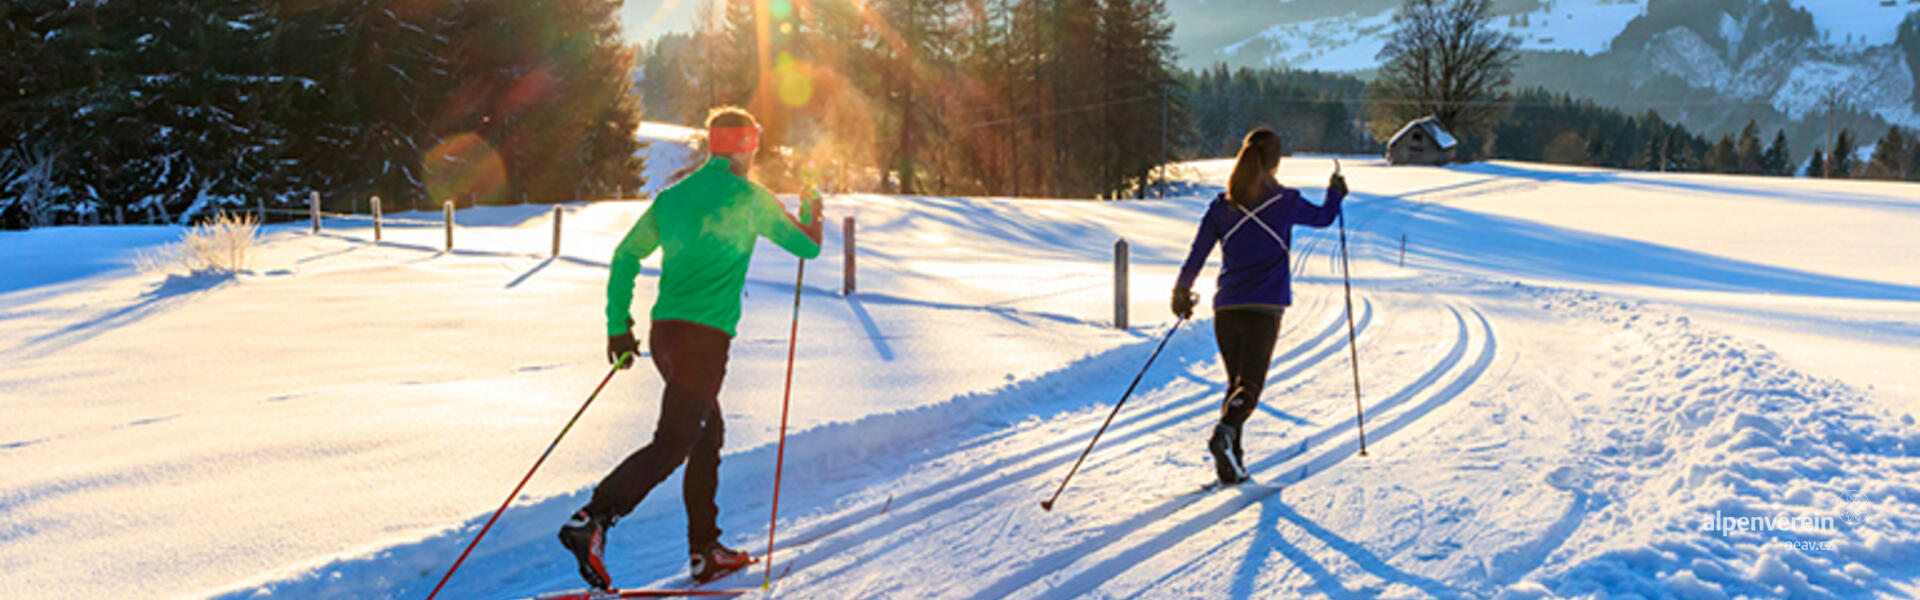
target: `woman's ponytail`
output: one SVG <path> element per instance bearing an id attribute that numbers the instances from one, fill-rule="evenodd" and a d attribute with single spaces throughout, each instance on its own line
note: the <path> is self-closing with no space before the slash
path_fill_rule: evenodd
<path id="1" fill-rule="evenodd" d="M 1263 126 L 1248 133 L 1237 156 L 1227 190 L 1227 196 L 1230 202 L 1243 209 L 1251 210 L 1262 197 L 1264 179 L 1278 166 L 1281 150 L 1279 136 Z"/>

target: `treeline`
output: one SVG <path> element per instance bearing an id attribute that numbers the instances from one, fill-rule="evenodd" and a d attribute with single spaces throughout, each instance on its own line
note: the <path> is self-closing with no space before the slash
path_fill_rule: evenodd
<path id="1" fill-rule="evenodd" d="M 633 53 L 620 39 L 615 18 L 618 0 L 457 0 L 400 4 L 375 0 L 206 0 L 194 2 L 82 2 L 21 0 L 0 9 L 0 76 L 7 84 L 0 101 L 0 201 L 41 221 L 75 221 L 126 212 L 129 221 L 179 220 L 227 206 L 300 200 L 317 190 L 335 211 L 378 195 L 392 208 L 434 204 L 450 198 L 466 203 L 550 202 L 629 193 L 641 184 L 634 131 L 640 119 L 639 97 L 632 88 Z"/>
<path id="2" fill-rule="evenodd" d="M 707 25 L 694 33 L 668 35 L 646 46 L 642 90 L 655 117 L 697 125 L 710 105 L 744 105 L 763 121 L 765 143 L 785 150 L 762 155 L 761 177 L 778 190 L 811 183 L 915 193 L 1088 197 L 1138 194 L 1153 179 L 1187 132 L 1185 102 L 1172 66 L 1171 21 L 1161 0 L 822 0 L 810 2 L 715 0 L 704 9 Z"/>
<path id="3" fill-rule="evenodd" d="M 1751 120 L 1738 134 L 1723 135 L 1717 141 L 1668 122 L 1651 110 L 1636 117 L 1619 110 L 1535 88 L 1511 96 L 1511 110 L 1496 126 L 1483 147 L 1489 157 L 1553 163 L 1657 171 L 1920 181 L 1920 133 L 1894 126 L 1875 145 L 1869 161 L 1860 161 L 1856 156 L 1862 146 L 1853 132 L 1844 129 L 1837 133 L 1831 154 L 1819 145 L 1804 161 L 1794 158 L 1786 130 L 1777 130 L 1769 137 Z"/>
<path id="4" fill-rule="evenodd" d="M 1365 83 L 1353 76 L 1307 71 L 1243 68 L 1230 71 L 1223 63 L 1207 70 L 1180 72 L 1180 82 L 1187 92 L 1186 103 L 1192 114 L 1191 156 L 1234 156 L 1245 133 L 1256 127 L 1268 127 L 1281 135 L 1287 152 L 1355 154 L 1381 151 L 1381 144 L 1369 137 L 1357 118 L 1357 109 L 1365 101 Z"/>
<path id="5" fill-rule="evenodd" d="M 1807 177 L 1859 178 L 1898 181 L 1920 181 L 1920 133 L 1894 125 L 1874 146 L 1868 160 L 1862 162 L 1855 157 L 1860 147 L 1851 130 L 1842 130 L 1834 139 L 1832 152 L 1825 152 L 1823 147 L 1817 147 L 1810 159 L 1805 172 Z"/>
<path id="6" fill-rule="evenodd" d="M 1505 99 L 1509 108 L 1505 116 L 1497 121 L 1479 151 L 1488 157 L 1563 164 L 1661 171 L 1691 171 L 1714 170 L 1707 161 L 1714 144 L 1680 125 L 1667 122 L 1652 111 L 1636 116 L 1611 108 L 1538 88 L 1523 90 Z M 1720 166 L 1717 155 L 1711 165 Z"/>
<path id="7" fill-rule="evenodd" d="M 1496 122 L 1485 135 L 1462 135 L 1457 160 L 1491 158 L 1652 171 L 1905 180 L 1920 180 L 1920 132 L 1894 127 L 1875 144 L 1870 160 L 1857 160 L 1860 142 L 1852 131 L 1842 130 L 1834 141 L 1839 161 L 1829 168 L 1822 149 L 1801 160 L 1793 156 L 1786 130 L 1775 130 L 1769 137 L 1752 121 L 1740 132 L 1713 139 L 1648 111 L 1637 115 L 1536 87 L 1500 95 Z M 1182 157 L 1232 157 L 1246 131 L 1263 126 L 1281 133 L 1289 152 L 1359 154 L 1381 152 L 1385 140 L 1375 138 L 1370 131 L 1396 131 L 1401 123 L 1363 123 L 1370 98 L 1366 82 L 1349 75 L 1279 69 L 1215 68 L 1178 73 L 1193 129 L 1183 134 Z"/>

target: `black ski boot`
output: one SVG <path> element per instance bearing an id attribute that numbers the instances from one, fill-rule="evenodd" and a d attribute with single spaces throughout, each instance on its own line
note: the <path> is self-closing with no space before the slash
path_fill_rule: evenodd
<path id="1" fill-rule="evenodd" d="M 1245 465 L 1242 438 L 1242 428 L 1235 427 L 1232 433 L 1231 447 L 1234 458 L 1236 464 L 1242 466 L 1242 480 L 1250 478 L 1250 474 L 1245 473 Z"/>
<path id="2" fill-rule="evenodd" d="M 1238 484 L 1246 480 L 1248 476 L 1242 463 L 1237 442 L 1238 435 L 1234 427 L 1225 423 L 1220 423 L 1215 426 L 1208 444 L 1220 482 L 1224 485 Z"/>
<path id="3" fill-rule="evenodd" d="M 697 582 L 706 583 L 740 570 L 758 561 L 746 552 L 728 548 L 715 541 L 690 551 L 690 577 Z"/>
<path id="4" fill-rule="evenodd" d="M 575 513 L 563 526 L 558 533 L 559 542 L 576 558 L 580 575 L 589 586 L 598 589 L 609 589 L 611 581 L 603 559 L 606 530 L 612 525 L 611 521 L 603 520 L 592 516 L 583 508 Z"/>

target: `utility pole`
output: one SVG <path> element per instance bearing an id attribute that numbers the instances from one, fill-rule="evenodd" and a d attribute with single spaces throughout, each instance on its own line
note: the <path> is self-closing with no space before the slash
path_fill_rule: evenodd
<path id="1" fill-rule="evenodd" d="M 1669 150 L 1671 146 L 1674 133 L 1674 129 L 1666 129 L 1663 134 L 1660 144 L 1659 159 L 1659 172 L 1666 173 L 1668 168 L 1669 158 Z"/>
<path id="2" fill-rule="evenodd" d="M 1163 111 L 1161 128 L 1162 156 L 1159 167 L 1159 175 L 1157 185 L 1158 197 L 1166 198 L 1167 172 L 1169 158 L 1167 142 L 1169 102 L 1166 85 L 1162 85 L 1162 105 Z"/>
<path id="3" fill-rule="evenodd" d="M 1827 90 L 1826 100 L 1828 111 L 1828 123 L 1825 148 L 1826 158 L 1822 161 L 1823 171 L 1822 178 L 1831 179 L 1832 165 L 1834 161 L 1834 146 L 1833 133 L 1836 103 L 1838 103 L 1840 90 L 1836 87 L 1832 87 Z"/>

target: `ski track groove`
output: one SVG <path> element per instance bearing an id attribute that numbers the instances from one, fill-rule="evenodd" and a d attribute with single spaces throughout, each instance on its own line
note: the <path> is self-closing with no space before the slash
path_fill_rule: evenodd
<path id="1" fill-rule="evenodd" d="M 1328 364 L 1328 359 L 1338 355 L 1347 345 L 1346 336 L 1340 334 L 1346 321 L 1341 317 L 1312 342 L 1323 342 L 1330 337 L 1333 342 L 1300 362 L 1269 377 L 1270 388 L 1278 390 L 1283 387 L 1272 383 L 1291 383 L 1309 369 Z M 1051 465 L 1038 465 L 1016 473 L 1001 475 L 997 481 L 976 487 L 980 492 L 954 496 L 927 510 L 915 513 L 915 520 L 924 520 L 976 499 L 988 490 L 1010 486 L 1043 474 L 1047 468 L 1063 466 L 1071 455 L 1057 457 Z M 1212 404 L 1197 403 L 1194 408 L 1161 418 L 1150 424 L 1136 426 L 1145 430 L 1131 431 L 1119 441 L 1131 443 L 1136 435 L 1158 431 L 1168 425 L 1191 420 L 1217 410 Z M 878 542 L 885 542 L 869 554 L 882 554 L 909 541 L 912 536 L 898 536 L 894 540 L 876 539 L 854 540 L 845 547 L 851 549 Z M 1148 415 L 1160 415 L 1210 394 L 1219 393 L 1216 388 L 1191 397 L 1172 400 Z M 1367 331 L 1374 316 L 1371 299 L 1362 299 L 1363 312 L 1356 326 L 1361 333 Z M 814 577 L 813 582 L 830 579 L 844 574 L 856 565 L 850 563 Z M 1315 344 L 1308 343 L 1295 346 L 1281 360 L 1298 354 Z M 1175 500 L 1190 502 L 1203 498 L 1204 494 L 1193 494 Z M 1101 447 L 1113 454 L 1110 438 L 1103 438 Z M 1065 441 L 1077 444 L 1081 438 L 1071 438 Z M 1105 461 L 1095 460 L 1089 466 L 1096 466 Z M 979 510 L 969 516 L 979 516 Z"/>
<path id="2" fill-rule="evenodd" d="M 890 510 L 882 511 L 875 502 L 840 511 L 841 515 L 807 528 L 803 532 L 775 544 L 776 553 L 825 541 L 829 543 L 809 548 L 786 560 L 788 570 L 803 570 L 815 553 L 836 557 L 857 548 L 886 540 L 860 535 L 884 523 L 920 523 L 996 489 L 1008 487 L 1065 464 L 1072 454 L 1057 454 L 1078 444 L 1081 437 L 1066 437 L 1027 453 L 1020 458 L 1006 458 L 888 499 Z M 1319 346 L 1319 351 L 1269 376 L 1269 389 L 1280 391 L 1311 369 L 1323 365 L 1349 343 L 1339 332 L 1346 323 L 1344 307 L 1327 307 L 1340 309 L 1327 327 L 1273 360 L 1276 366 Z M 1167 401 L 1160 407 L 1114 429 L 1102 438 L 1103 446 L 1132 443 L 1141 436 L 1215 410 L 1211 405 L 1191 401 L 1218 391 L 1211 389 L 1195 396 Z M 1308 236 L 1299 256 L 1293 258 L 1294 272 L 1304 274 L 1314 252 L 1333 237 L 1323 234 Z M 958 444 L 950 453 L 998 442 L 1019 433 L 1017 426 L 1004 433 L 990 433 Z M 1372 299 L 1362 296 L 1360 318 L 1354 323 L 1356 336 L 1367 333 L 1375 314 Z M 830 579 L 855 566 L 851 563 L 816 577 L 814 581 Z M 1317 296 L 1307 311 L 1311 314 L 1323 305 Z M 1176 407 L 1195 403 L 1195 408 L 1170 414 Z M 1207 496 L 1199 493 L 1190 498 L 1178 498 L 1189 503 Z M 1160 387 L 1186 374 L 1182 372 L 1160 383 Z M 1010 474 L 1003 472 L 1023 463 L 1031 463 Z M 903 543 L 896 540 L 881 547 L 881 551 Z M 1377 213 L 1366 220 L 1370 222 L 1386 215 Z M 1285 459 L 1290 459 L 1306 452 L 1300 449 Z M 1426 379 L 1438 377 L 1439 368 Z M 935 498 L 932 504 L 914 507 Z M 1097 466 L 1101 461 L 1096 460 L 1087 466 Z M 1336 258 L 1329 250 L 1328 260 Z"/>
<path id="3" fill-rule="evenodd" d="M 1248 471 L 1279 475 L 1256 487 L 1225 490 L 1229 496 L 1205 512 L 1171 526 L 1148 539 L 1103 560 L 1038 594 L 1042 598 L 1070 598 L 1083 596 L 1097 587 L 1239 511 L 1278 495 L 1283 488 L 1331 468 L 1358 452 L 1358 436 L 1346 436 L 1337 444 L 1325 448 L 1301 465 L 1305 473 L 1290 464 L 1304 453 L 1276 452 Z M 1457 307 L 1449 307 L 1459 327 L 1454 349 L 1425 375 L 1367 411 L 1377 418 L 1391 413 L 1392 420 L 1376 427 L 1374 439 L 1384 439 L 1439 408 L 1462 393 L 1484 375 L 1496 355 L 1497 341 L 1492 328 L 1480 310 L 1469 308 L 1479 322 L 1484 338 L 1479 357 L 1450 383 L 1423 402 L 1404 411 L 1393 410 L 1439 380 L 1461 362 L 1473 340 L 1466 321 Z M 1063 572 L 1099 551 L 1219 494 L 1202 494 L 1166 501 L 1119 524 L 1107 527 L 1101 534 L 1049 554 L 1000 579 L 970 597 L 981 599 L 1002 599 L 1042 581 L 1047 574 Z M 1431 580 L 1409 576 L 1419 580 L 1412 583 L 1431 594 L 1445 596 L 1459 594 Z M 1342 421 L 1313 435 L 1308 439 L 1327 439 L 1355 428 L 1352 421 Z M 1317 537 L 1339 539 L 1337 535 L 1322 530 Z M 1351 550 L 1366 551 L 1351 542 L 1342 543 Z M 1294 521 L 1308 522 L 1302 516 Z"/>
<path id="4" fill-rule="evenodd" d="M 1008 458 L 894 497 L 886 522 L 919 523 L 999 488 L 1008 487 L 1062 467 L 1075 456 L 1070 450 L 1080 445 L 1086 436 L 1063 436 L 1060 440 L 1026 453 L 1020 458 Z M 1157 431 L 1170 424 L 1186 421 L 1217 410 L 1213 405 L 1193 401 L 1219 392 L 1214 388 L 1193 396 L 1164 402 L 1164 406 L 1109 431 L 1101 440 L 1103 447 L 1132 442 L 1137 437 Z M 1341 334 L 1345 324 L 1344 315 L 1311 338 L 1293 346 L 1287 353 L 1275 359 L 1275 363 L 1293 362 L 1268 378 L 1270 383 L 1285 383 L 1325 364 L 1347 346 L 1347 337 Z M 879 525 L 877 509 L 870 504 L 851 510 L 848 514 L 810 528 L 787 543 L 776 542 L 776 551 L 853 533 Z M 850 550 L 876 542 L 887 542 L 880 551 L 905 542 L 851 535 L 811 549 L 786 561 L 800 571 L 813 554 L 839 556 Z M 1373 302 L 1363 296 L 1361 317 L 1355 328 L 1365 332 L 1374 317 Z M 851 564 L 815 577 L 815 581 L 836 577 L 855 565 Z M 942 494 L 929 505 L 913 505 Z M 1314 354 L 1294 360 L 1315 347 Z M 1192 408 L 1168 414 L 1184 405 Z M 1029 463 L 1013 472 L 1006 471 L 1024 463 Z M 1095 459 L 1086 468 L 1101 464 Z M 974 481 L 975 485 L 955 489 Z"/>

